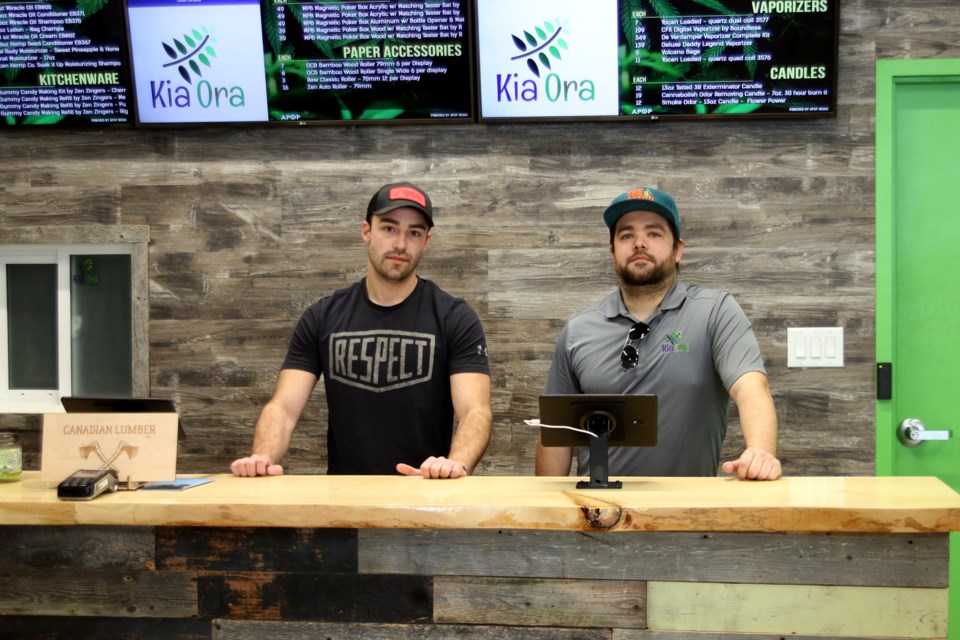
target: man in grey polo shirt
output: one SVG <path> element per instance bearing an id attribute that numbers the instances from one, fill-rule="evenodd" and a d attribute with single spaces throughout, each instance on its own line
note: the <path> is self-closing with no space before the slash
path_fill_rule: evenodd
<path id="1" fill-rule="evenodd" d="M 721 446 L 726 433 L 728 405 L 731 397 L 737 405 L 746 448 L 737 459 L 723 463 L 722 470 L 741 479 L 773 480 L 781 476 L 781 465 L 776 456 L 777 418 L 759 348 L 749 322 L 734 298 L 727 293 L 676 282 L 684 245 L 680 237 L 680 219 L 673 197 L 652 187 L 640 187 L 619 195 L 602 215 L 610 231 L 610 251 L 621 286 L 602 300 L 572 315 L 559 336 L 546 387 L 547 394 L 657 394 L 659 406 L 658 442 L 654 448 L 610 447 L 609 473 L 630 476 L 717 476 Z M 574 450 L 563 447 L 546 447 L 537 443 L 536 475 L 568 475 Z M 587 448 L 578 450 L 578 475 L 589 475 Z"/>

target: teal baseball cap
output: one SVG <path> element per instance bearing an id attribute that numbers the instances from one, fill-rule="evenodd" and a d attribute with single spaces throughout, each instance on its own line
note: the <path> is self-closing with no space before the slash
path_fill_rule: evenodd
<path id="1" fill-rule="evenodd" d="M 617 222 L 625 214 L 634 211 L 648 211 L 658 214 L 666 219 L 677 239 L 679 239 L 681 226 L 679 214 L 675 201 L 669 194 L 651 187 L 639 187 L 625 192 L 616 197 L 603 213 L 603 220 L 613 233 Z"/>

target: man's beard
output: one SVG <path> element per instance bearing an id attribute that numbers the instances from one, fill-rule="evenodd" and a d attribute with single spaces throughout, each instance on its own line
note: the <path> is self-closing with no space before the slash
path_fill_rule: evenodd
<path id="1" fill-rule="evenodd" d="M 631 268 L 632 265 L 641 263 L 631 262 L 626 265 L 622 265 L 618 264 L 616 270 L 621 283 L 628 286 L 647 286 L 660 284 L 675 276 L 676 272 L 675 259 L 671 252 L 671 256 L 666 261 L 658 263 L 654 262 L 649 269 L 639 273 L 634 269 Z"/>
<path id="2" fill-rule="evenodd" d="M 383 279 L 399 282 L 401 282 L 408 278 L 416 269 L 420 260 L 413 260 L 408 254 L 385 253 L 380 259 L 371 261 L 374 269 Z M 391 256 L 399 256 L 410 260 L 401 266 L 391 262 L 387 258 Z"/>

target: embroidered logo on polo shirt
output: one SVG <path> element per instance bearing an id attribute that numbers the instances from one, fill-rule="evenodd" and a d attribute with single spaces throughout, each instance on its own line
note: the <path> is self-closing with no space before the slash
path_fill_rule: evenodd
<path id="1" fill-rule="evenodd" d="M 665 342 L 661 346 L 662 353 L 687 352 L 691 351 L 690 345 L 681 342 L 683 336 L 682 331 L 676 330 L 666 336 Z"/>
<path id="2" fill-rule="evenodd" d="M 435 335 L 401 331 L 375 330 L 360 332 L 334 333 L 330 336 L 329 345 L 330 378 L 348 385 L 377 392 L 382 392 L 423 383 L 432 379 L 436 344 Z"/>

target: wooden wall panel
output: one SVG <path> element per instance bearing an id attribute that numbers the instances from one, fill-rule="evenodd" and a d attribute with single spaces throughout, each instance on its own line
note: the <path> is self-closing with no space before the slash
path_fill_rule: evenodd
<path id="1" fill-rule="evenodd" d="M 295 572 L 279 573 L 257 572 L 199 572 L 199 616 L 210 618 L 234 618 L 260 620 L 318 620 L 340 622 L 420 623 L 430 621 L 433 615 L 433 580 L 429 577 L 405 576 L 365 576 L 356 574 Z"/>
<path id="2" fill-rule="evenodd" d="M 0 546 L 0 570 L 16 566 L 34 569 L 67 569 L 84 570 L 107 569 L 155 569 L 155 537 L 152 529 L 145 527 L 131 527 L 120 529 L 97 525 L 93 526 L 41 526 L 7 527 L 2 530 L 3 540 Z"/>
<path id="3" fill-rule="evenodd" d="M 905 640 L 897 637 L 882 635 L 869 637 L 857 634 L 850 636 L 833 635 L 827 636 L 774 633 L 770 634 L 758 633 L 742 634 L 736 633 L 685 631 L 612 629 L 611 640 L 787 640 L 824 640 L 828 637 L 833 640 Z"/>
<path id="4" fill-rule="evenodd" d="M 371 529 L 359 531 L 359 569 L 361 573 L 479 576 L 500 575 L 568 579 L 674 581 L 693 582 L 760 582 L 774 584 L 807 584 L 814 582 L 834 585 L 942 588 L 947 586 L 946 566 L 948 554 L 948 536 L 922 536 L 894 535 L 882 537 L 841 534 L 797 536 L 773 536 L 766 534 L 641 533 L 603 536 L 570 532 L 466 531 L 404 531 Z"/>
<path id="5" fill-rule="evenodd" d="M 47 640 L 103 640 L 107 638 L 118 640 L 140 640 L 151 639 L 174 640 L 209 640 L 211 636 L 211 621 L 207 619 L 173 619 L 106 617 L 76 617 L 4 616 L 2 637 L 14 639 Z"/>
<path id="6" fill-rule="evenodd" d="M 445 624 L 441 625 L 406 625 L 344 624 L 313 622 L 284 622 L 217 620 L 212 637 L 216 640 L 261 640 L 266 637 L 272 640 L 302 640 L 306 638 L 321 638 L 328 640 L 487 640 L 611 640 L 611 629 L 577 629 L 466 625 Z"/>
<path id="7" fill-rule="evenodd" d="M 383 182 L 404 179 L 420 182 L 437 205 L 437 226 L 421 272 L 476 307 L 487 331 L 493 368 L 494 438 L 479 474 L 532 474 L 536 433 L 521 422 L 535 414 L 557 335 L 569 314 L 615 287 L 600 211 L 625 188 L 650 183 L 674 193 L 680 205 L 687 245 L 682 279 L 732 291 L 753 321 L 764 353 L 781 424 L 780 455 L 788 475 L 869 474 L 874 473 L 874 71 L 876 58 L 960 56 L 960 5 L 952 0 L 841 0 L 839 112 L 835 118 L 784 121 L 371 126 L 54 129 L 0 130 L 0 229 L 72 225 L 146 225 L 150 231 L 150 392 L 176 400 L 189 436 L 180 449 L 181 472 L 221 471 L 249 449 L 255 418 L 269 394 L 298 314 L 316 299 L 362 277 L 365 255 L 358 231 L 369 195 Z M 798 326 L 843 326 L 846 366 L 839 370 L 786 368 L 786 329 Z M 326 470 L 323 392 L 318 390 L 300 425 L 285 465 L 293 473 L 321 473 Z M 7 415 L 4 427 L 22 434 L 28 470 L 39 465 L 39 418 Z M 723 458 L 735 455 L 743 444 L 734 409 Z"/>
<path id="8" fill-rule="evenodd" d="M 157 567 L 162 570 L 239 571 L 281 572 L 286 571 L 340 573 L 357 572 L 357 529 L 235 528 L 207 528 L 158 527 L 156 531 L 157 545 Z"/>
<path id="9" fill-rule="evenodd" d="M 128 571 L 114 569 L 89 571 L 39 569 L 14 573 L 4 572 L 0 575 L 0 616 L 15 615 L 117 617 L 186 618 L 198 616 L 197 573 L 185 572 L 140 570 Z"/>
<path id="10" fill-rule="evenodd" d="M 648 623 L 651 628 L 695 630 L 736 633 L 775 633 L 783 635 L 818 635 L 831 637 L 880 636 L 919 638 L 945 638 L 947 626 L 947 590 L 818 586 L 667 583 L 655 582 L 648 584 Z"/>
<path id="11" fill-rule="evenodd" d="M 593 533 L 539 531 L 329 530 L 192 527 L 38 527 L 0 526 L 0 637 L 74 640 L 90 638 L 327 638 L 331 640 L 389 639 L 548 640 L 773 640 L 786 637 L 874 640 L 880 637 L 944 637 L 946 612 L 947 534 L 866 534 L 852 535 Z M 155 547 L 156 562 L 145 556 Z"/>
<path id="12" fill-rule="evenodd" d="M 441 623 L 507 625 L 645 628 L 647 604 L 646 583 L 638 581 L 554 580 L 496 577 L 437 577 L 434 581 L 434 619 Z"/>

